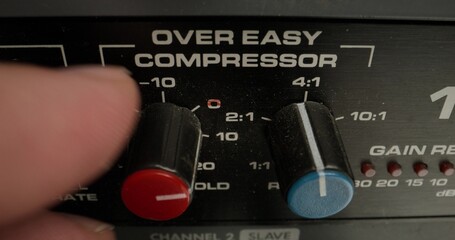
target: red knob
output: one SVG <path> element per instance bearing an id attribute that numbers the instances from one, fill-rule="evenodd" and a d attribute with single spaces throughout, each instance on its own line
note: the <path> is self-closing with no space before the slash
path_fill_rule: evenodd
<path id="1" fill-rule="evenodd" d="M 168 171 L 156 169 L 147 169 L 138 171 L 130 175 L 123 184 L 121 195 L 124 203 L 129 210 L 138 216 L 146 219 L 162 221 L 175 218 L 182 214 L 189 206 L 191 198 L 190 188 L 180 177 Z"/>
<path id="2" fill-rule="evenodd" d="M 161 221 L 173 219 L 181 215 L 189 206 L 196 173 L 196 169 L 202 137 L 200 123 L 196 116 L 188 109 L 168 103 L 156 103 L 149 106 L 142 111 L 141 118 L 137 131 L 128 150 L 129 155 L 127 171 L 128 175 L 123 184 L 121 193 L 124 204 L 131 212 L 140 217 L 151 220 Z"/>

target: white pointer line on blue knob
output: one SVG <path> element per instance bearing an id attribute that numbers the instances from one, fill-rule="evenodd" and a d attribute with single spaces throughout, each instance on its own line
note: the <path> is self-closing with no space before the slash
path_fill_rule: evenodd
<path id="1" fill-rule="evenodd" d="M 304 103 L 297 104 L 303 126 L 305 131 L 312 155 L 313 160 L 316 167 L 316 171 L 318 172 L 319 178 L 319 188 L 320 196 L 323 197 L 327 196 L 326 183 L 325 175 L 323 174 L 324 166 L 315 138 L 311 123 Z"/>

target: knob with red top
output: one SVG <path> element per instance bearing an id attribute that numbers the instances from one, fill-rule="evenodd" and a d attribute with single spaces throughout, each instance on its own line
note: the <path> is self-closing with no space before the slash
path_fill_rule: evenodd
<path id="1" fill-rule="evenodd" d="M 197 162 L 201 143 L 202 134 L 199 120 L 190 110 L 168 103 L 157 103 L 149 106 L 143 111 L 137 132 L 129 149 L 129 163 L 127 167 L 129 174 L 123 184 L 121 193 L 124 204 L 131 212 L 140 217 L 151 220 L 161 221 L 173 219 L 185 212 L 191 202 Z"/>

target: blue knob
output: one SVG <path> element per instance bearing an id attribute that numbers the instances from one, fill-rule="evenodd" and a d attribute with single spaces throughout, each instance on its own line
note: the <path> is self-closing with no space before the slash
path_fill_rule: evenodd
<path id="1" fill-rule="evenodd" d="M 337 213 L 346 207 L 352 199 L 354 192 L 353 176 L 340 134 L 329 109 L 321 103 L 313 102 L 306 102 L 288 105 L 276 113 L 270 127 L 269 133 L 278 179 L 282 193 L 286 200 L 289 208 L 296 214 L 305 218 L 324 218 Z"/>
<path id="2" fill-rule="evenodd" d="M 318 172 L 314 171 L 307 174 L 297 180 L 290 188 L 287 195 L 287 200 L 289 208 L 297 215 L 307 218 L 312 218 L 314 219 L 327 217 L 337 213 L 346 207 L 352 199 L 354 191 L 354 187 L 352 179 L 349 176 L 342 172 L 333 170 L 323 170 Z"/>

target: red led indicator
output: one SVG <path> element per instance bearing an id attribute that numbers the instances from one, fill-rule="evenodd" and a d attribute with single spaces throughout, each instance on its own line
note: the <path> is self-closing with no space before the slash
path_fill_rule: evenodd
<path id="1" fill-rule="evenodd" d="M 447 161 L 442 161 L 444 162 L 440 163 L 440 170 L 445 176 L 449 176 L 453 175 L 455 171 L 454 166 L 451 162 Z"/>
<path id="2" fill-rule="evenodd" d="M 426 164 L 422 162 L 418 162 L 414 164 L 413 168 L 415 172 L 418 175 L 416 176 L 422 177 L 426 176 L 428 173 L 428 168 L 427 164 Z"/>
<path id="3" fill-rule="evenodd" d="M 364 162 L 363 164 L 362 162 L 361 168 L 361 172 L 367 177 L 373 177 L 376 173 L 376 172 L 375 168 L 373 164 L 369 162 Z"/>
<path id="4" fill-rule="evenodd" d="M 146 169 L 134 173 L 127 178 L 122 187 L 122 199 L 127 208 L 132 212 L 138 216 L 147 219 L 160 221 L 169 220 L 178 217 L 186 210 L 189 205 L 191 197 L 190 196 L 189 188 L 183 180 L 171 172 L 157 169 Z"/>
<path id="5" fill-rule="evenodd" d="M 402 173 L 402 169 L 401 165 L 396 162 L 390 162 L 387 167 L 388 171 L 393 177 L 397 177 L 401 175 Z"/>

